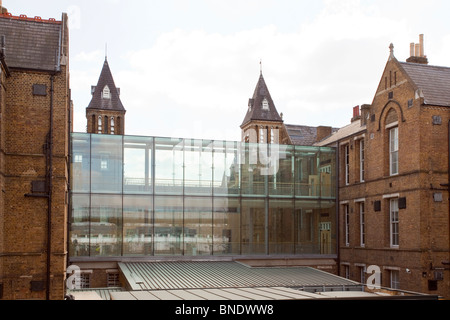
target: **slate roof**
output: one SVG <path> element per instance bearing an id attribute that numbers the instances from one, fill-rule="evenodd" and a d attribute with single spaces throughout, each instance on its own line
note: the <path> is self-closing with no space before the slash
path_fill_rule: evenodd
<path id="1" fill-rule="evenodd" d="M 251 121 L 255 120 L 264 121 L 268 121 L 283 122 L 283 121 L 276 108 L 269 91 L 263 76 L 261 72 L 259 80 L 255 89 L 253 97 L 249 101 L 249 107 L 246 115 L 242 125 L 243 126 Z M 267 99 L 269 106 L 269 110 L 264 110 L 262 106 L 264 99 Z"/>
<path id="2" fill-rule="evenodd" d="M 309 126 L 299 125 L 290 125 L 286 124 L 285 127 L 293 145 L 304 146 L 313 146 L 317 141 L 317 134 L 318 128 Z M 332 127 L 332 134 L 337 133 L 338 129 Z"/>
<path id="3" fill-rule="evenodd" d="M 9 68 L 15 68 L 44 71 L 54 71 L 58 63 L 57 58 L 60 53 L 62 26 L 61 22 L 55 21 L 50 22 L 46 21 L 40 21 L 33 19 L 20 18 L 4 15 L 0 15 L 0 36 L 5 36 L 5 61 Z"/>
<path id="4" fill-rule="evenodd" d="M 94 90 L 92 99 L 87 109 L 109 110 L 116 111 L 126 111 L 120 99 L 120 94 L 118 89 L 115 84 L 107 59 L 106 58 L 96 87 L 93 87 L 93 91 Z M 102 97 L 102 92 L 106 85 L 109 87 L 110 91 L 111 97 L 108 99 Z"/>
<path id="5" fill-rule="evenodd" d="M 366 130 L 366 126 L 362 126 L 361 124 L 361 120 L 357 120 L 352 122 L 352 123 L 337 130 L 333 130 L 333 131 L 332 135 L 314 144 L 314 146 L 328 146 L 335 143 L 340 140 L 363 132 Z"/>
<path id="6" fill-rule="evenodd" d="M 424 103 L 428 105 L 445 106 L 450 106 L 450 68 L 447 67 L 435 66 L 413 63 L 399 62 L 400 65 L 411 79 L 418 89 L 422 90 L 423 98 L 424 96 Z"/>

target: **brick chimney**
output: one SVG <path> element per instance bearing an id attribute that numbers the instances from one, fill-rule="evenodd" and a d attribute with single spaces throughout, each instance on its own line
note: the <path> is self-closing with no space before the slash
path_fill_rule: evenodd
<path id="1" fill-rule="evenodd" d="M 410 57 L 406 61 L 410 63 L 428 64 L 428 60 L 426 55 L 424 53 L 424 35 L 420 33 L 419 38 L 419 44 L 413 43 L 410 44 Z"/>
<path id="2" fill-rule="evenodd" d="M 317 128 L 317 133 L 316 142 L 319 142 L 328 137 L 332 134 L 332 127 L 324 126 L 320 126 L 318 127 Z"/>
<path id="3" fill-rule="evenodd" d="M 351 120 L 352 123 L 356 121 L 361 119 L 360 112 L 360 108 L 359 106 L 355 106 L 353 109 L 353 118 Z"/>

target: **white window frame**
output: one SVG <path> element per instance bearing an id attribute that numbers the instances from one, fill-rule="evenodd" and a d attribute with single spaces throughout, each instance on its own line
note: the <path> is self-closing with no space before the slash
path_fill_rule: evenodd
<path id="1" fill-rule="evenodd" d="M 111 134 L 114 135 L 115 133 L 115 121 L 114 117 L 111 117 L 110 121 L 111 123 L 110 122 Z"/>
<path id="2" fill-rule="evenodd" d="M 345 204 L 343 205 L 344 215 L 344 221 L 345 227 L 344 225 L 345 233 L 344 232 L 345 239 L 345 246 L 350 246 L 350 211 L 349 204 Z"/>
<path id="3" fill-rule="evenodd" d="M 363 139 L 361 139 L 359 143 L 360 143 L 360 182 L 364 182 L 365 180 L 365 140 Z"/>
<path id="4" fill-rule="evenodd" d="M 390 235 L 390 246 L 393 248 L 398 248 L 399 246 L 399 212 L 398 203 L 399 199 L 397 198 L 392 198 L 388 201 L 390 201 L 390 207 L 389 205 L 390 211 L 389 215 Z"/>
<path id="5" fill-rule="evenodd" d="M 400 289 L 400 282 L 399 277 L 400 279 L 400 274 L 399 270 L 391 269 L 389 270 L 390 280 L 390 285 L 391 289 Z"/>
<path id="6" fill-rule="evenodd" d="M 390 160 L 389 158 L 390 168 L 390 174 L 391 176 L 398 175 L 399 173 L 399 132 L 398 127 L 394 127 L 389 129 L 389 154 Z"/>
<path id="7" fill-rule="evenodd" d="M 365 247 L 366 240 L 365 219 L 365 202 L 360 202 L 359 205 L 360 226 L 360 245 L 361 247 Z"/>
<path id="8" fill-rule="evenodd" d="M 351 145 L 347 144 L 344 146 L 344 150 L 345 174 L 345 185 L 347 185 L 347 187 L 350 183 L 350 146 Z"/>
<path id="9" fill-rule="evenodd" d="M 264 143 L 264 128 L 262 125 L 260 128 L 260 141 L 259 141 L 261 144 Z"/>

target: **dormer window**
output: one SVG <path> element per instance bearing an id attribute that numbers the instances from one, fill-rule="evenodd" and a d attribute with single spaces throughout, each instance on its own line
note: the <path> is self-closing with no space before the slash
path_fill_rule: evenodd
<path id="1" fill-rule="evenodd" d="M 265 98 L 262 103 L 262 109 L 265 110 L 269 110 L 269 103 L 267 99 Z"/>
<path id="2" fill-rule="evenodd" d="M 106 85 L 103 90 L 102 94 L 102 98 L 105 99 L 110 99 L 111 97 L 111 93 L 109 87 Z"/>

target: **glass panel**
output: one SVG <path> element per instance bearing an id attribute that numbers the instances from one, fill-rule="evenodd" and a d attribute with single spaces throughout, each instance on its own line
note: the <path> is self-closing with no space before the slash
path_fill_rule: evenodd
<path id="1" fill-rule="evenodd" d="M 141 137 L 124 137 L 124 193 L 144 194 L 148 194 L 152 193 L 152 154 L 153 138 Z"/>
<path id="2" fill-rule="evenodd" d="M 187 198 L 185 200 L 184 214 L 185 228 L 184 238 L 185 248 L 184 254 L 188 256 L 205 255 L 212 255 L 213 238 L 212 231 L 213 231 L 212 220 L 212 198 Z"/>
<path id="3" fill-rule="evenodd" d="M 318 149 L 311 147 L 295 147 L 295 195 L 301 197 L 319 197 L 320 193 L 320 178 L 318 174 Z"/>
<path id="4" fill-rule="evenodd" d="M 168 138 L 155 138 L 155 194 L 183 194 L 184 158 L 184 142 L 182 139 Z"/>
<path id="5" fill-rule="evenodd" d="M 90 135 L 84 134 L 72 134 L 72 149 L 71 188 L 73 192 L 90 192 L 90 168 L 91 164 L 90 153 Z"/>
<path id="6" fill-rule="evenodd" d="M 213 233 L 214 231 L 214 255 L 239 255 L 240 253 L 240 209 L 240 202 L 238 198 L 214 198 Z"/>
<path id="7" fill-rule="evenodd" d="M 320 198 L 334 198 L 336 194 L 336 153 L 334 149 L 324 149 L 326 148 L 320 150 L 319 157 L 319 168 L 318 170 L 320 178 Z"/>
<path id="8" fill-rule="evenodd" d="M 270 163 L 272 174 L 268 177 L 269 183 L 269 189 L 270 195 L 289 196 L 293 196 L 294 190 L 293 180 L 294 170 L 294 146 L 284 146 L 272 144 L 270 148 L 270 152 L 271 163 Z"/>
<path id="9" fill-rule="evenodd" d="M 122 228 L 122 196 L 98 195 L 92 195 L 91 200 L 90 248 L 90 256 L 121 256 Z"/>
<path id="10" fill-rule="evenodd" d="M 318 211 L 320 208 L 320 204 L 318 201 L 314 201 L 302 200 L 304 201 L 297 200 L 295 203 L 296 229 L 296 241 L 295 254 L 315 254 L 319 253 L 319 245 L 318 241 L 319 237 L 319 216 Z"/>
<path id="11" fill-rule="evenodd" d="M 184 141 L 184 152 L 185 150 L 184 159 L 185 169 L 184 192 L 189 195 L 212 195 L 212 156 L 213 158 L 212 149 L 212 141 L 192 140 L 188 139 Z"/>
<path id="12" fill-rule="evenodd" d="M 123 136 L 99 135 L 91 135 L 92 143 L 92 155 L 91 178 L 92 192 L 103 193 L 122 193 L 123 159 L 123 148 L 122 144 L 123 140 Z"/>
<path id="13" fill-rule="evenodd" d="M 152 218 L 152 196 L 141 196 L 124 196 L 123 203 L 123 227 L 124 231 L 123 250 L 123 255 L 153 255 L 152 240 L 153 227 Z"/>
<path id="14" fill-rule="evenodd" d="M 158 196 L 160 197 L 155 197 L 154 230 L 154 251 L 155 255 L 182 255 L 183 251 L 183 197 Z"/>
<path id="15" fill-rule="evenodd" d="M 267 151 L 268 153 L 267 145 L 251 144 L 245 144 L 240 151 L 244 152 L 241 156 L 241 191 L 243 195 L 267 195 L 267 179 L 268 175 L 267 173 L 268 169 L 266 165 L 268 157 Z"/>
<path id="16" fill-rule="evenodd" d="M 242 223 L 242 254 L 246 255 L 259 254 L 266 254 L 265 228 L 265 200 L 261 199 L 242 199 Z"/>
<path id="17" fill-rule="evenodd" d="M 240 186 L 240 162 L 239 158 L 240 154 L 238 148 L 238 143 L 234 142 L 214 141 L 213 168 L 213 175 L 214 179 L 213 184 L 213 189 L 214 195 L 238 195 Z"/>
<path id="18" fill-rule="evenodd" d="M 294 254 L 294 232 L 295 220 L 293 204 L 293 200 L 277 200 L 269 199 L 269 254 Z"/>
<path id="19" fill-rule="evenodd" d="M 72 195 L 71 212 L 70 239 L 70 243 L 69 252 L 71 257 L 85 256 L 89 256 L 90 226 L 90 219 L 89 215 L 90 207 L 89 195 Z"/>

